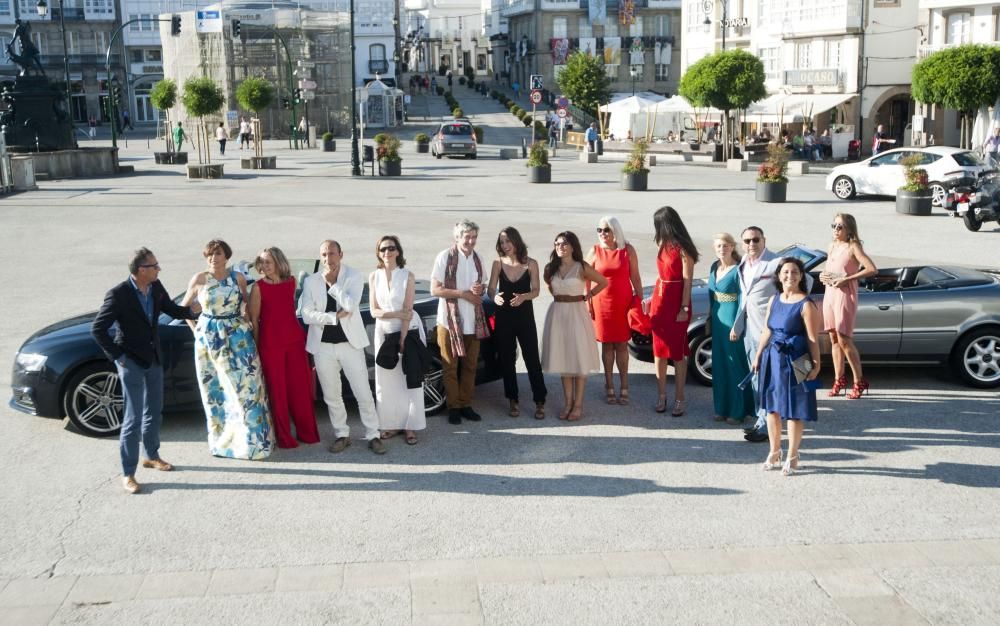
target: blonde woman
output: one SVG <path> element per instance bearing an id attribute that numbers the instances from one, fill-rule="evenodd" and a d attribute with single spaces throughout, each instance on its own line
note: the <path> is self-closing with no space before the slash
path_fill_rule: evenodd
<path id="1" fill-rule="evenodd" d="M 740 256 L 736 251 L 736 242 L 730 233 L 719 233 L 714 236 L 713 247 L 717 259 L 712 265 L 709 273 L 708 284 L 711 299 L 709 322 L 706 332 L 712 338 L 712 387 L 716 421 L 723 421 L 735 425 L 742 424 L 746 416 L 754 414 L 754 400 L 752 387 L 744 386 L 743 390 L 738 385 L 749 373 L 749 365 L 744 348 L 742 335 L 733 332 L 739 307 L 740 288 L 739 275 Z"/>

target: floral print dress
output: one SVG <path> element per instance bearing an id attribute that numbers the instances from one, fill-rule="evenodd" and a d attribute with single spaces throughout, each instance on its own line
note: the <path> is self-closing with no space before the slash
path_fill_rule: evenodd
<path id="1" fill-rule="evenodd" d="M 211 454 L 222 457 L 256 460 L 268 458 L 274 445 L 274 436 L 265 388 L 262 378 L 261 366 L 250 325 L 242 314 L 243 297 L 235 272 L 231 271 L 221 282 L 208 272 L 205 285 L 197 297 L 203 311 L 195 328 L 195 360 L 201 394 L 207 419 L 208 441 Z"/>

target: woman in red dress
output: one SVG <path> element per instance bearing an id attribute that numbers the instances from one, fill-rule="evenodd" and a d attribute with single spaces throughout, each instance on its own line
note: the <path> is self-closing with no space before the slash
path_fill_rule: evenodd
<path id="1" fill-rule="evenodd" d="M 254 337 L 259 353 L 279 448 L 296 448 L 298 444 L 292 434 L 290 417 L 294 419 L 298 441 L 309 444 L 320 442 L 314 410 L 312 384 L 313 376 L 305 349 L 305 334 L 297 318 L 295 301 L 296 281 L 291 275 L 290 265 L 281 250 L 274 246 L 262 251 L 255 260 L 255 268 L 263 277 L 254 284 L 250 295 L 249 310 Z"/>
<path id="2" fill-rule="evenodd" d="M 601 343 L 607 403 L 627 405 L 629 401 L 628 363 L 629 359 L 628 347 L 631 331 L 628 321 L 628 311 L 641 296 L 642 290 L 636 251 L 626 240 L 620 223 L 615 217 L 605 216 L 599 220 L 597 231 L 599 243 L 592 248 L 587 261 L 608 280 L 608 287 L 592 298 L 591 308 L 597 342 Z M 616 398 L 612 372 L 617 362 L 621 390 Z"/>
<path id="3" fill-rule="evenodd" d="M 660 246 L 657 258 L 658 278 L 649 304 L 653 341 L 653 348 L 659 396 L 655 409 L 659 413 L 665 412 L 667 404 L 666 375 L 668 360 L 673 361 L 675 377 L 675 400 L 671 414 L 675 417 L 683 416 L 686 408 L 684 393 L 687 370 L 687 357 L 689 353 L 687 335 L 688 325 L 691 318 L 691 290 L 694 266 L 698 262 L 699 255 L 686 228 L 677 212 L 668 205 L 657 210 L 654 217 L 655 242 Z"/>

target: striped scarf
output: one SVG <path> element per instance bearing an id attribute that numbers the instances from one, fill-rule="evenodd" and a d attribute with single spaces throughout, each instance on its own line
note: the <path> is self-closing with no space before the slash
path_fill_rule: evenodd
<path id="1" fill-rule="evenodd" d="M 449 298 L 445 300 L 447 309 L 447 324 L 451 349 L 451 353 L 457 357 L 465 357 L 465 352 L 463 327 L 457 298 Z M 450 249 L 446 264 L 444 285 L 445 289 L 457 289 L 457 271 L 460 252 L 456 244 Z M 475 331 L 477 339 L 485 339 L 490 335 L 481 301 L 474 304 L 475 312 Z M 483 272 L 480 257 L 473 252 L 473 258 L 476 268 L 478 281 L 482 282 Z"/>

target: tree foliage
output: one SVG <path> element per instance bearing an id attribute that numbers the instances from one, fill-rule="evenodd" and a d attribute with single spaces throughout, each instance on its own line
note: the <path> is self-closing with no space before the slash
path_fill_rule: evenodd
<path id="1" fill-rule="evenodd" d="M 741 49 L 717 52 L 702 58 L 689 67 L 681 79 L 678 92 L 696 107 L 712 107 L 725 111 L 747 108 L 751 104 L 766 97 L 765 74 L 763 65 L 759 58 Z"/>
<path id="2" fill-rule="evenodd" d="M 175 82 L 171 79 L 162 79 L 154 84 L 150 93 L 150 101 L 155 108 L 161 111 L 166 111 L 172 108 L 176 104 L 177 96 L 177 87 Z"/>
<path id="3" fill-rule="evenodd" d="M 274 100 L 275 90 L 273 85 L 266 79 L 259 77 L 251 77 L 244 80 L 239 86 L 236 91 L 236 99 L 243 108 L 251 111 L 256 114 L 270 106 Z"/>
<path id="4" fill-rule="evenodd" d="M 597 107 L 610 99 L 610 80 L 605 72 L 603 59 L 578 51 L 569 56 L 565 67 L 556 79 L 557 84 L 561 92 L 572 101 L 574 105 L 591 114 L 596 114 Z"/>
<path id="5" fill-rule="evenodd" d="M 224 95 L 220 87 L 208 77 L 192 78 L 185 81 L 183 88 L 182 102 L 188 114 L 193 117 L 202 117 L 219 111 L 224 103 Z"/>
<path id="6" fill-rule="evenodd" d="M 939 105 L 968 114 L 973 114 L 982 106 L 992 106 L 1000 95 L 1000 82 L 996 79 L 1000 74 L 1000 47 L 970 44 L 945 49 L 935 52 L 916 64 L 912 71 L 912 96 L 919 102 Z"/>

